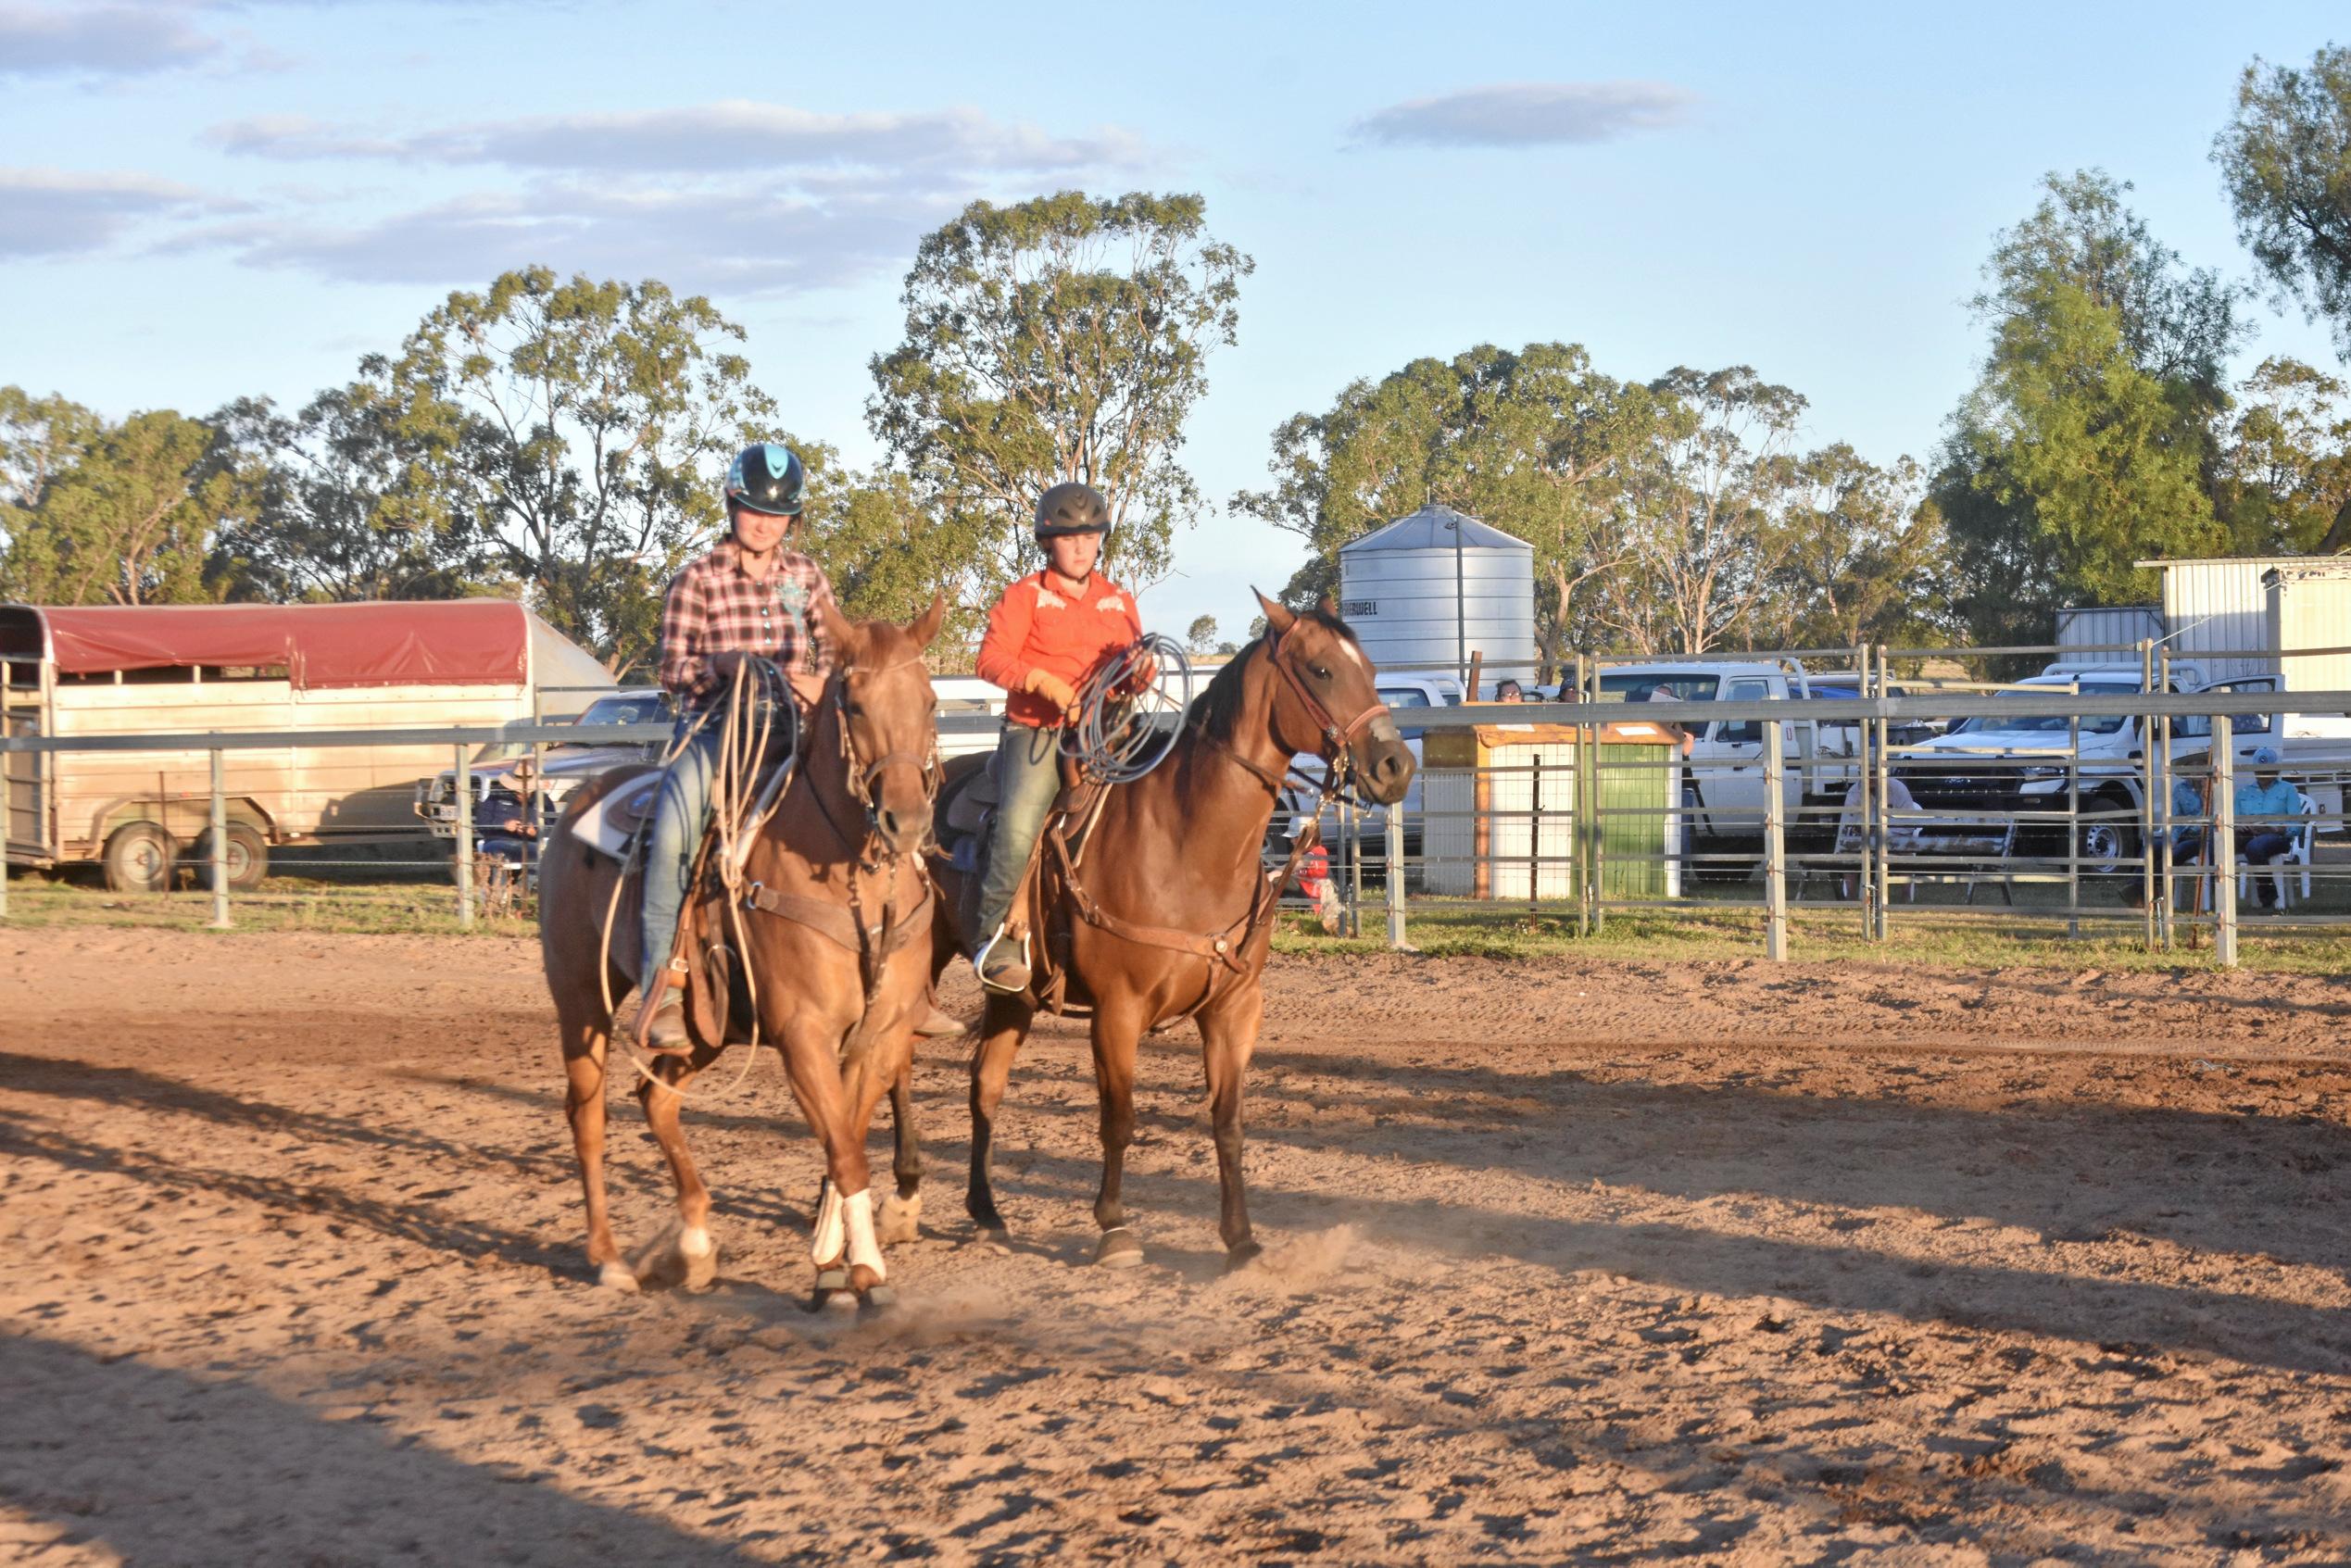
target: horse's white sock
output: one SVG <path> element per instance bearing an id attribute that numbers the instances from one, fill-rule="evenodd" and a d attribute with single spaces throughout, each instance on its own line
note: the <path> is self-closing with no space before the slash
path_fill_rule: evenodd
<path id="1" fill-rule="evenodd" d="M 853 1266 L 861 1264 L 873 1270 L 877 1277 L 886 1277 L 886 1271 L 882 1253 L 875 1237 L 870 1189 L 849 1195 L 844 1203 L 849 1263 Z"/>

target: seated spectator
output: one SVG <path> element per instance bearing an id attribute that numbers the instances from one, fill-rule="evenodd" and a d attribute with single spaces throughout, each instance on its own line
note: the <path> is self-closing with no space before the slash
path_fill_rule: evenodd
<path id="1" fill-rule="evenodd" d="M 1497 684 L 1493 700 L 1502 703 L 1520 703 L 1527 700 L 1521 684 L 1515 678 L 1505 678 Z"/>
<path id="2" fill-rule="evenodd" d="M 2256 771 L 2254 782 L 2237 785 L 2234 797 L 2238 849 L 2251 868 L 2272 866 L 2292 849 L 2296 820 L 2303 813 L 2303 797 L 2298 789 L 2278 772 L 2281 756 L 2276 748 L 2265 746 L 2257 750 L 2252 759 Z M 2254 884 L 2258 908 L 2276 908 L 2278 893 L 2270 878 L 2256 878 Z"/>
<path id="3" fill-rule="evenodd" d="M 1887 831 L 1884 850 L 1892 854 L 1917 854 L 1922 846 L 1924 822 L 1917 820 L 1903 821 L 1904 814 L 1919 810 L 1914 797 L 1901 777 L 1889 771 L 1885 777 Z M 1858 854 L 1867 826 L 1863 808 L 1866 785 L 1858 777 L 1849 788 L 1840 818 L 1835 852 L 1841 855 Z M 1840 874 L 1841 896 L 1849 898 L 1856 897 L 1856 875 L 1849 872 Z M 1873 761 L 1875 742 L 1871 742 Z"/>

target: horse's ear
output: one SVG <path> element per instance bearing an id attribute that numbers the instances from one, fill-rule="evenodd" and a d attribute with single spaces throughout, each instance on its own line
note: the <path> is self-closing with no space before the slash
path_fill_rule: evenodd
<path id="1" fill-rule="evenodd" d="M 935 593 L 933 602 L 926 611 L 908 626 L 907 631 L 921 646 L 927 648 L 936 639 L 943 624 L 945 605 L 943 593 Z"/>
<path id="2" fill-rule="evenodd" d="M 818 627 L 827 644 L 836 651 L 836 663 L 844 668 L 854 666 L 864 650 L 864 634 L 861 627 L 846 616 L 832 598 L 828 596 L 817 601 L 816 613 Z"/>
<path id="3" fill-rule="evenodd" d="M 1294 614 L 1277 601 L 1268 597 L 1252 587 L 1252 591 L 1264 611 L 1268 627 L 1276 635 L 1286 634 L 1296 621 Z"/>
<path id="4" fill-rule="evenodd" d="M 1337 602 L 1331 594 L 1326 590 L 1318 598 L 1317 607 L 1319 613 L 1327 618 L 1334 620 L 1339 619 L 1339 610 Z"/>

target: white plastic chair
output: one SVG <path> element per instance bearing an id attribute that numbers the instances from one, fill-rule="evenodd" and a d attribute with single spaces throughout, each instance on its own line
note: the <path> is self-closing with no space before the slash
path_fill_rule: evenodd
<path id="1" fill-rule="evenodd" d="M 2247 895 L 2250 878 L 2257 871 L 2267 871 L 2271 877 L 2280 910 L 2291 907 L 2287 883 L 2289 868 L 2300 867 L 2299 901 L 2307 902 L 2311 896 L 2311 854 L 2319 807 L 2316 799 L 2306 794 L 2302 797 L 2301 821 L 2289 834 L 2289 848 L 2282 856 L 2260 868 L 2251 867 L 2243 855 L 2238 856 L 2238 898 L 2241 906 Z"/>

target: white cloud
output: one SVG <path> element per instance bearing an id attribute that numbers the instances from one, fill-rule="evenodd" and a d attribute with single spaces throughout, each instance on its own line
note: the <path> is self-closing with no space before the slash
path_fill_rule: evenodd
<path id="1" fill-rule="evenodd" d="M 677 108 L 488 121 L 390 138 L 296 117 L 266 117 L 215 125 L 206 138 L 231 152 L 275 158 L 385 157 L 448 165 L 494 165 L 532 170 L 651 174 L 706 174 L 850 168 L 1054 172 L 1135 165 L 1144 158 L 1139 139 L 1115 128 L 1100 128 L 1080 136 L 1058 137 L 1025 122 L 1004 122 L 968 107 L 911 113 L 824 114 L 772 103 L 730 100 Z"/>
<path id="2" fill-rule="evenodd" d="M 1357 142 L 1440 147 L 1516 147 L 1601 143 L 1630 133 L 1671 128 L 1687 122 L 1699 99 L 1688 90 L 1662 82 L 1619 82 L 1498 84 L 1393 105 L 1358 120 L 1352 130 Z"/>
<path id="3" fill-rule="evenodd" d="M 201 64 L 220 50 L 220 43 L 188 24 L 180 6 L 155 4 L 32 5 L 15 0 L 0 0 L 0 78 L 42 75 L 127 76 Z"/>
<path id="4" fill-rule="evenodd" d="M 82 254 L 101 249 L 144 220 L 221 209 L 227 205 L 183 185 L 133 174 L 73 172 L 55 169 L 0 168 L 0 257 L 55 257 Z"/>
<path id="5" fill-rule="evenodd" d="M 904 262 L 922 233 L 957 208 L 960 199 L 910 191 L 873 190 L 814 199 L 786 192 L 611 190 L 548 181 L 519 192 L 482 194 L 338 226 L 268 217 L 208 225 L 172 240 L 170 249 L 225 248 L 251 266 L 297 270 L 350 282 L 445 286 L 483 284 L 503 270 L 534 263 L 601 276 L 659 277 L 684 291 L 746 294 L 836 285 Z"/>

